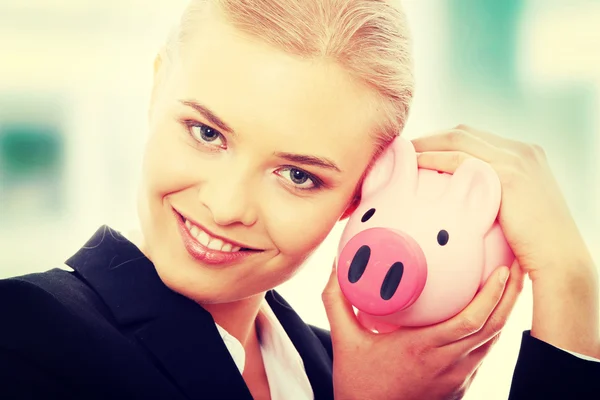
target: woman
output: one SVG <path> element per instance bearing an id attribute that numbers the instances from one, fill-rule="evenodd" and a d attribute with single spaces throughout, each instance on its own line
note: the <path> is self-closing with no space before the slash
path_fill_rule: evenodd
<path id="1" fill-rule="evenodd" d="M 104 226 L 67 263 L 74 271 L 53 271 L 0 281 L 0 358 L 1 394 L 9 398 L 312 399 L 454 399 L 462 396 L 511 312 L 524 279 L 518 265 L 497 270 L 466 310 L 442 324 L 377 336 L 360 328 L 338 288 L 333 269 L 323 296 L 332 334 L 305 324 L 272 288 L 290 279 L 338 220 L 348 217 L 359 200 L 361 178 L 381 151 L 403 129 L 413 91 L 406 27 L 401 11 L 390 2 L 370 0 L 276 1 L 193 0 L 185 11 L 178 30 L 155 60 L 155 77 L 149 111 L 150 132 L 145 150 L 139 201 L 140 236 L 127 238 Z M 443 163 L 443 140 L 432 138 L 419 142 L 425 164 Z M 503 204 L 503 223 L 513 244 L 520 240 L 518 207 Z M 518 255 L 520 263 L 531 269 L 539 261 L 527 256 L 546 243 L 527 239 Z"/>

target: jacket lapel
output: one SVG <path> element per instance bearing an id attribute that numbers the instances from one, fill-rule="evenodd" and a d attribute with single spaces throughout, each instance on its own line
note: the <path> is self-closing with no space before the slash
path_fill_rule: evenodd
<path id="1" fill-rule="evenodd" d="M 253 399 L 244 381 L 220 336 L 217 329 L 207 329 L 207 325 L 184 313 L 160 318 L 146 324 L 136 331 L 135 335 L 143 345 L 158 361 L 164 370 L 190 399 Z"/>
<path id="2" fill-rule="evenodd" d="M 328 400 L 333 399 L 332 360 L 325 349 L 322 343 L 313 331 L 300 317 L 284 299 L 276 291 L 272 290 L 267 292 L 266 299 L 275 314 L 300 355 L 303 361 L 307 375 L 313 389 L 315 400 Z"/>
<path id="3" fill-rule="evenodd" d="M 66 262 L 102 297 L 123 332 L 134 337 L 148 352 L 151 359 L 181 390 L 187 399 L 253 399 L 216 327 L 211 315 L 196 303 L 170 290 L 163 284 L 150 261 L 140 252 L 138 248 L 117 232 L 104 225 L 77 253 Z"/>
<path id="4" fill-rule="evenodd" d="M 151 359 L 181 390 L 186 398 L 194 399 L 253 400 L 251 395 L 216 327 L 211 315 L 198 304 L 168 289 L 160 279 L 153 265 L 138 248 L 119 233 L 104 225 L 94 235 L 79 251 L 66 262 L 85 281 L 93 287 L 108 307 L 122 332 L 135 338 L 148 352 Z M 273 290 L 267 293 L 266 299 L 303 360 L 306 372 L 314 392 L 315 400 L 333 399 L 332 361 L 319 339 L 312 330 L 280 295 Z"/>

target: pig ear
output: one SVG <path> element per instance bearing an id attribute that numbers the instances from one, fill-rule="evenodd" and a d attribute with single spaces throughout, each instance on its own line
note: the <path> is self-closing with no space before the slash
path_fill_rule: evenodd
<path id="1" fill-rule="evenodd" d="M 393 179 L 394 184 L 398 184 L 401 190 L 414 190 L 416 186 L 418 171 L 416 153 L 414 147 L 410 141 L 398 136 L 394 140 L 377 160 L 365 178 L 362 187 L 361 198 L 369 197 L 387 185 Z"/>
<path id="2" fill-rule="evenodd" d="M 470 219 L 472 223 L 485 233 L 490 229 L 497 217 L 499 211 L 501 199 L 501 187 L 499 179 L 496 173 L 489 164 L 478 159 L 468 159 L 462 163 L 452 176 L 448 194 L 457 205 L 457 207 L 465 212 L 465 217 Z"/>

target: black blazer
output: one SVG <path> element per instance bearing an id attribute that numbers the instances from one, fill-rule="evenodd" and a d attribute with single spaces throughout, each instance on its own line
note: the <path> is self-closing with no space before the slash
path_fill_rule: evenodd
<path id="1" fill-rule="evenodd" d="M 530 335 L 530 330 L 523 333 L 520 351 L 513 376 L 509 398 L 511 400 L 551 400 L 555 399 L 566 400 L 600 400 L 600 362 L 585 360 L 570 354 L 535 338 Z"/>
<path id="2" fill-rule="evenodd" d="M 98 230 L 82 249 L 66 262 L 75 272 L 56 269 L 47 272 L 0 280 L 0 399 L 222 399 L 226 400 L 251 399 L 251 395 L 224 343 L 210 314 L 194 302 L 169 290 L 158 277 L 152 264 L 134 245 L 117 232 L 105 226 Z M 525 331 L 511 387 L 510 400 L 555 399 L 600 399 L 600 364 L 580 359 L 533 338 Z M 266 299 L 302 357 L 316 400 L 333 398 L 332 375 L 332 346 L 328 331 L 305 324 L 284 299 L 274 291 L 268 291 Z"/>
<path id="3" fill-rule="evenodd" d="M 0 281 L 0 399 L 170 399 L 253 399 L 223 341 L 210 314 L 196 303 L 168 289 L 159 278 L 152 264 L 136 247 L 117 232 L 103 226 L 67 263 L 75 272 L 56 269 Z M 332 349 L 328 332 L 305 324 L 289 305 L 274 291 L 269 291 L 266 299 L 301 356 L 316 399 L 332 399 Z"/>

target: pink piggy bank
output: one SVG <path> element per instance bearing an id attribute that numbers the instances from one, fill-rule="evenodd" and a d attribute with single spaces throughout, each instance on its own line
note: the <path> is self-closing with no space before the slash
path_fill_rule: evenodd
<path id="1" fill-rule="evenodd" d="M 514 256 L 497 221 L 501 198 L 501 186 L 495 171 L 485 162 L 475 159 L 466 160 L 452 175 L 418 168 L 416 152 L 411 142 L 398 136 L 369 172 L 363 184 L 360 204 L 350 217 L 343 232 L 338 249 L 337 277 L 344 295 L 358 311 L 357 318 L 366 328 L 380 332 L 388 332 L 402 326 L 422 326 L 441 322 L 457 314 L 467 306 L 495 268 L 512 264 Z"/>

